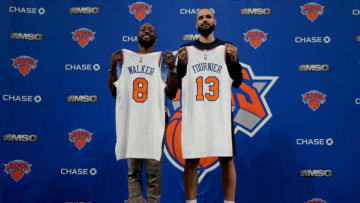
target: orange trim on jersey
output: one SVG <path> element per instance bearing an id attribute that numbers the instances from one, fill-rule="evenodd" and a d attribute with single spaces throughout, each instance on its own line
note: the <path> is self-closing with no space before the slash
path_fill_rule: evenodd
<path id="1" fill-rule="evenodd" d="M 189 59 L 187 47 L 185 47 L 186 57 L 186 64 L 188 64 L 188 57 Z"/>
<path id="2" fill-rule="evenodd" d="M 160 66 L 161 59 L 162 55 L 162 52 L 160 50 L 160 54 L 158 62 L 158 66 Z"/>
<path id="3" fill-rule="evenodd" d="M 225 46 L 224 59 L 225 63 L 226 61 L 226 56 L 227 50 L 227 46 Z"/>
<path id="4" fill-rule="evenodd" d="M 193 44 L 192 47 L 193 47 L 197 50 L 202 52 L 206 52 L 211 51 L 217 48 L 218 46 L 213 48 L 214 49 L 207 50 L 203 50 L 196 48 Z M 220 46 L 222 45 L 218 45 Z"/>

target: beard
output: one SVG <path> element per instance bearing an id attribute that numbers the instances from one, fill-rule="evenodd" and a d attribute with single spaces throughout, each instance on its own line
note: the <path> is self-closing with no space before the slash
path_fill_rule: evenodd
<path id="1" fill-rule="evenodd" d="M 214 25 L 209 25 L 209 27 L 204 29 L 200 27 L 198 27 L 198 32 L 202 35 L 206 37 L 214 31 L 215 27 Z"/>
<path id="2" fill-rule="evenodd" d="M 141 46 L 145 48 L 150 48 L 155 43 L 155 39 L 153 38 L 152 38 L 149 40 L 144 40 L 140 37 L 138 35 L 138 41 Z"/>

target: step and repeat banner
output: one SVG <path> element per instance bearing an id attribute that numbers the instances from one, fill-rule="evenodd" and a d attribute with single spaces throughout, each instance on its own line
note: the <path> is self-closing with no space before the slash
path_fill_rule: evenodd
<path id="1" fill-rule="evenodd" d="M 233 88 L 232 100 L 237 154 L 235 161 L 237 175 L 236 202 L 257 203 L 339 203 L 360 201 L 360 83 L 360 0 L 337 1 L 319 0 L 299 1 L 197 0 L 166 1 L 88 0 L 49 1 L 45 0 L 9 0 L 0 2 L 1 43 L 0 96 L 0 154 L 0 203 L 18 203 L 22 202 L 47 203 L 51 202 L 68 203 L 80 202 L 93 203 L 128 202 L 127 175 L 127 164 L 125 160 L 116 161 L 114 152 L 115 142 L 115 100 L 108 89 L 108 71 L 112 53 L 122 48 L 138 51 L 137 34 L 139 27 L 146 22 L 153 24 L 157 30 L 158 39 L 154 46 L 156 51 L 170 50 L 176 52 L 182 44 L 199 38 L 195 24 L 197 11 L 205 6 L 215 13 L 216 20 L 215 37 L 231 42 L 238 47 L 238 56 L 243 68 L 244 81 L 239 88 Z M 179 90 L 176 99 L 167 101 L 169 112 L 169 124 L 165 137 L 162 174 L 162 202 L 185 203 L 183 179 L 184 161 L 180 152 L 181 107 Z M 224 201 L 221 183 L 221 170 L 217 157 L 201 159 L 199 169 L 198 203 L 215 203 Z M 146 186 L 144 179 L 144 202 L 146 202 Z"/>

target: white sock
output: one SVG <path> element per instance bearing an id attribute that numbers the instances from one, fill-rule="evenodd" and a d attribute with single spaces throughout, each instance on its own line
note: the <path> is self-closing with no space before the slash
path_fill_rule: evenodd
<path id="1" fill-rule="evenodd" d="M 197 203 L 197 202 L 196 198 L 195 200 L 186 200 L 186 203 Z"/>
<path id="2" fill-rule="evenodd" d="M 224 203 L 236 203 L 234 201 L 230 201 L 224 200 Z"/>

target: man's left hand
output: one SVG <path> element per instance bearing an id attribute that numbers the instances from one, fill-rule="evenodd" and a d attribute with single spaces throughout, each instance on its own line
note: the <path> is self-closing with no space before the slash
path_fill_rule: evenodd
<path id="1" fill-rule="evenodd" d="M 230 58 L 230 61 L 233 62 L 237 62 L 237 47 L 235 47 L 235 46 L 231 44 L 225 43 L 226 48 L 227 47 L 226 51 Z"/>
<path id="2" fill-rule="evenodd" d="M 166 62 L 168 66 L 171 71 L 174 67 L 175 69 L 175 58 L 171 51 L 167 50 L 165 51 L 167 52 L 162 54 L 165 56 L 164 60 L 165 64 Z"/>

